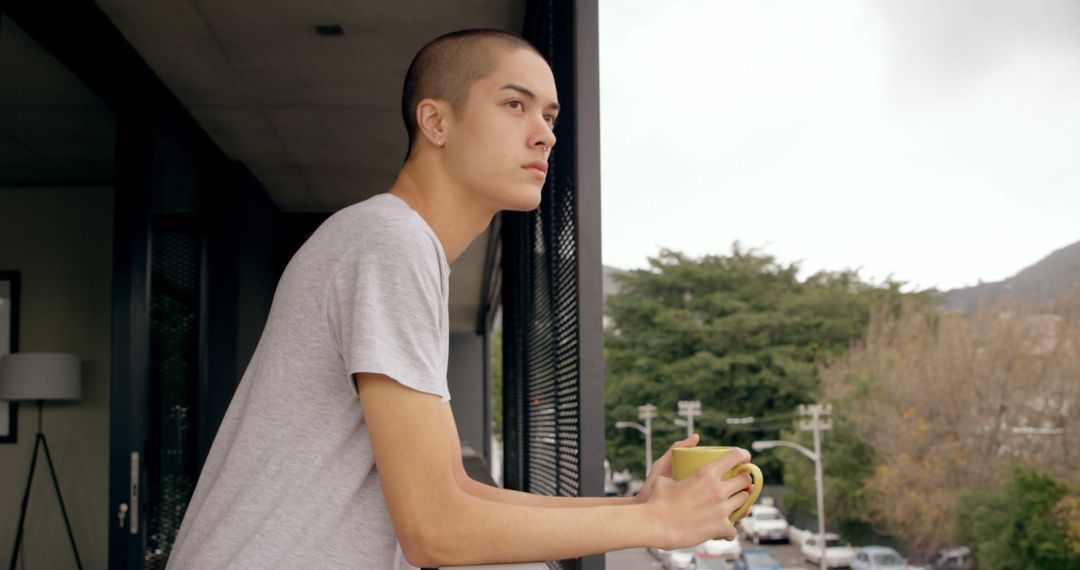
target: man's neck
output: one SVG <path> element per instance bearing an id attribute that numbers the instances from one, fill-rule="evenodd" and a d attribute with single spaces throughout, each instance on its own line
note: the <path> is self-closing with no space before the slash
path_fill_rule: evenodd
<path id="1" fill-rule="evenodd" d="M 453 263 L 476 238 L 485 231 L 496 213 L 470 197 L 469 193 L 458 187 L 446 178 L 434 165 L 414 160 L 405 164 L 389 192 L 403 200 L 425 220 L 439 239 L 449 264 Z"/>

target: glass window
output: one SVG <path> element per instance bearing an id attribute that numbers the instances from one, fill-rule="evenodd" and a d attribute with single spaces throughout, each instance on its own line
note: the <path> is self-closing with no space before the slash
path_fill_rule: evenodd
<path id="1" fill-rule="evenodd" d="M 889 552 L 890 553 L 883 553 L 879 554 L 874 557 L 874 561 L 876 564 L 887 565 L 894 565 L 901 564 L 902 560 L 897 554 Z"/>

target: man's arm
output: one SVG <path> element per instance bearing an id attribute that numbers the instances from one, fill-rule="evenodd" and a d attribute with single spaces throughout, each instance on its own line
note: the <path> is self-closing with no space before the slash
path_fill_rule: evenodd
<path id="1" fill-rule="evenodd" d="M 460 446 L 460 439 L 450 404 L 444 404 L 446 432 L 449 437 L 448 443 L 451 447 L 451 456 L 454 461 L 454 470 L 455 480 L 460 488 L 471 495 L 484 500 L 520 505 L 555 508 L 630 505 L 640 503 L 635 497 L 568 497 L 540 495 L 495 487 L 475 480 L 468 476 L 464 468 Z"/>
<path id="2" fill-rule="evenodd" d="M 490 486 L 467 477 L 464 490 L 475 497 L 490 501 L 512 504 L 537 506 L 547 508 L 560 508 L 606 506 L 626 506 L 639 504 L 635 497 L 575 497 L 549 496 L 511 490 Z"/>
<path id="3" fill-rule="evenodd" d="M 415 566 L 428 567 L 566 559 L 610 551 L 669 542 L 669 530 L 658 525 L 648 505 L 549 508 L 484 500 L 464 491 L 457 481 L 455 464 L 460 464 L 460 452 L 456 457 L 448 440 L 445 407 L 440 397 L 412 390 L 381 374 L 356 374 L 355 380 L 373 447 L 381 484 L 397 536 L 408 561 Z"/>

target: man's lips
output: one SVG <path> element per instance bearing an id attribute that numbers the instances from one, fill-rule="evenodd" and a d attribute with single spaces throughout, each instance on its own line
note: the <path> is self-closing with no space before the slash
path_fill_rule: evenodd
<path id="1" fill-rule="evenodd" d="M 535 172 L 541 177 L 545 177 L 548 169 L 548 165 L 546 161 L 534 161 L 523 166 L 522 168 Z"/>

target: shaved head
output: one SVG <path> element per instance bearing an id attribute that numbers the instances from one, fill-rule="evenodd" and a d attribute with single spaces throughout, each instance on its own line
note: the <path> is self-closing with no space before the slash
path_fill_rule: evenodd
<path id="1" fill-rule="evenodd" d="M 436 38 L 423 47 L 414 58 L 409 67 L 404 82 L 402 97 L 402 115 L 408 135 L 410 154 L 418 127 L 416 120 L 416 110 L 421 100 L 429 98 L 447 101 L 455 111 L 460 112 L 465 106 L 471 85 L 478 80 L 483 79 L 494 71 L 498 62 L 498 56 L 508 51 L 524 49 L 543 57 L 532 44 L 517 36 L 503 31 L 487 29 L 473 29 L 454 32 Z"/>

